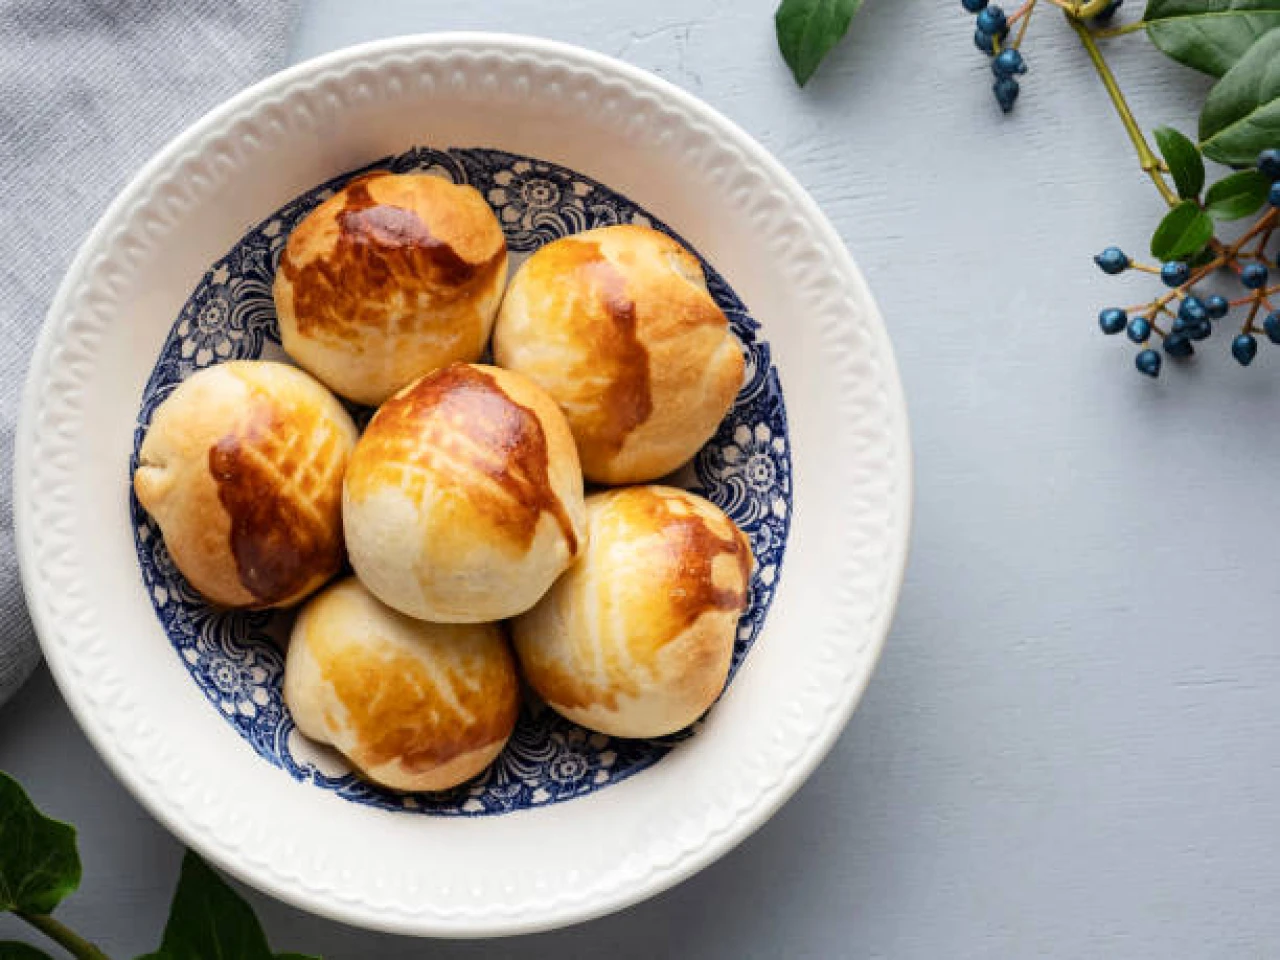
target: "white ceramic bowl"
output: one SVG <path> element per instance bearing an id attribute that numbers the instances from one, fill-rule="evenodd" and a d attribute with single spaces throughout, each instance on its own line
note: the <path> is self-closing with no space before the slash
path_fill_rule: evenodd
<path id="1" fill-rule="evenodd" d="M 910 517 L 911 462 L 904 400 L 885 330 L 866 286 L 831 226 L 796 182 L 744 132 L 686 93 L 635 68 L 593 53 L 541 40 L 498 35 L 443 34 L 393 39 L 339 51 L 285 71 L 237 96 L 183 133 L 140 171 L 85 241 L 52 305 L 30 370 L 16 446 L 15 515 L 24 584 L 44 651 L 67 701 L 97 749 L 138 799 L 186 843 L 246 882 L 305 909 L 367 927 L 420 935 L 481 936 L 543 930 L 603 914 L 658 892 L 709 864 L 761 825 L 803 781 L 834 742 L 864 690 L 886 635 L 903 575 Z M 291 727 L 272 703 L 273 660 L 248 662 L 225 618 L 201 618 L 180 605 L 128 497 L 129 459 L 147 410 L 142 398 L 199 365 L 223 359 L 225 337 L 202 340 L 191 330 L 203 323 L 260 338 L 249 354 L 270 350 L 269 319 L 202 309 L 234 250 L 254 236 L 272 250 L 293 200 L 341 174 L 420 145 L 487 148 L 432 157 L 523 155 L 549 162 L 536 170 L 588 199 L 547 216 L 558 230 L 646 213 L 688 241 L 745 301 L 780 380 L 789 430 L 738 423 L 717 453 L 741 466 L 752 444 L 790 457 L 789 502 L 763 500 L 791 524 L 767 546 L 786 562 L 783 577 L 772 560 L 756 622 L 743 626 L 756 639 L 729 689 L 696 734 L 616 777 L 601 768 L 573 797 L 539 794 L 539 771 L 482 797 L 479 787 L 445 817 L 366 795 L 319 760 L 284 764 Z M 506 225 L 535 237 L 549 186 L 524 183 L 528 165 L 487 173 L 492 203 L 509 205 L 526 189 Z M 618 751 L 560 730 L 557 754 L 609 767 Z M 578 783 L 569 763 L 546 783 Z M 278 727 L 252 726 L 274 709 Z"/>

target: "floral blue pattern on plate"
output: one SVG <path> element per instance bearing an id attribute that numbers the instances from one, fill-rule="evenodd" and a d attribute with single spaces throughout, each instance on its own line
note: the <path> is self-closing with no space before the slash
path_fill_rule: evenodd
<path id="1" fill-rule="evenodd" d="M 298 779 L 332 791 L 349 800 L 391 810 L 466 816 L 494 814 L 575 798 L 650 768 L 697 728 L 659 740 L 622 740 L 584 730 L 539 703 L 526 703 L 508 747 L 494 764 L 475 780 L 447 793 L 404 795 L 381 789 L 355 776 L 340 757 L 300 736 L 282 700 L 284 659 L 277 641 L 287 635 L 292 614 L 272 611 L 226 612 L 209 607 L 190 589 L 173 564 L 157 528 L 133 498 L 132 513 L 140 570 L 161 624 L 200 691 L 261 757 Z M 205 274 L 179 315 L 145 389 L 136 430 L 133 462 L 155 408 L 179 382 L 199 368 L 231 359 L 282 358 L 271 289 L 276 263 L 289 232 L 303 217 L 353 177 L 374 169 L 431 173 L 474 185 L 493 205 L 506 234 L 514 268 L 530 252 L 555 239 L 592 228 L 622 223 L 640 223 L 676 235 L 637 205 L 590 178 L 554 164 L 493 150 L 418 148 L 343 175 L 291 201 L 253 229 Z M 756 560 L 748 607 L 739 624 L 730 679 L 758 635 L 775 592 L 790 522 L 791 466 L 784 402 L 767 343 L 757 338 L 758 325 L 722 277 L 704 261 L 709 287 L 746 350 L 746 380 L 733 408 L 714 437 L 682 474 L 683 484 L 719 505 L 748 534 Z M 353 410 L 362 421 L 369 411 Z"/>

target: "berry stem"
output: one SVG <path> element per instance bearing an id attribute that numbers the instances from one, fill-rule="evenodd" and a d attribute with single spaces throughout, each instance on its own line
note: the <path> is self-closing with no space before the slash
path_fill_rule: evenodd
<path id="1" fill-rule="evenodd" d="M 1150 322 L 1153 332 L 1159 335 L 1161 340 L 1166 339 L 1169 334 L 1163 328 L 1159 326 L 1157 319 L 1157 314 L 1153 311 Z M 1159 311 L 1168 315 L 1171 319 L 1176 317 L 1174 313 L 1163 307 Z"/>
<path id="2" fill-rule="evenodd" d="M 34 914 L 18 911 L 15 915 L 50 938 L 79 960 L 111 960 L 97 946 L 77 934 L 52 916 L 44 914 Z"/>
<path id="3" fill-rule="evenodd" d="M 1153 304 L 1156 309 L 1162 309 L 1164 305 L 1176 298 L 1184 297 L 1194 285 L 1202 280 L 1227 263 L 1227 256 L 1220 255 L 1213 260 L 1193 271 L 1186 282 L 1178 287 L 1171 290 L 1155 300 Z"/>
<path id="4" fill-rule="evenodd" d="M 1160 311 L 1174 315 L 1166 306 L 1174 299 L 1185 297 L 1192 287 L 1214 271 L 1228 264 L 1229 254 L 1224 251 L 1213 260 L 1194 270 L 1185 283 L 1175 288 L 1147 303 L 1125 308 L 1127 312 L 1133 313 L 1150 312 L 1153 316 Z M 1147 271 L 1157 273 L 1160 271 Z"/>
<path id="5" fill-rule="evenodd" d="M 1210 248 L 1219 256 L 1217 257 L 1238 274 L 1241 269 L 1237 261 L 1240 252 L 1248 241 L 1257 236 L 1265 233 L 1268 237 L 1280 224 L 1276 222 L 1280 217 L 1280 208 L 1272 208 L 1264 215 L 1229 247 L 1223 244 L 1215 237 L 1210 242 Z"/>
<path id="6" fill-rule="evenodd" d="M 1263 304 L 1263 297 L 1260 292 L 1253 297 L 1251 306 L 1247 316 L 1246 321 L 1242 329 L 1242 333 L 1252 333 L 1254 330 L 1254 321 Z"/>
<path id="7" fill-rule="evenodd" d="M 1243 242 L 1263 232 L 1269 233 L 1274 230 L 1280 225 L 1277 221 L 1280 220 L 1280 208 L 1273 207 L 1260 217 L 1255 223 L 1240 239 L 1232 249 L 1238 249 L 1243 246 Z"/>
<path id="8" fill-rule="evenodd" d="M 1277 228 L 1277 224 L 1273 222 L 1262 231 L 1254 251 L 1254 256 L 1263 260 L 1268 245 L 1274 232 Z"/>
<path id="9" fill-rule="evenodd" d="M 1230 306 L 1234 308 L 1242 306 L 1251 303 L 1256 299 L 1261 299 L 1264 307 L 1269 310 L 1274 309 L 1269 299 L 1272 294 L 1280 294 L 1280 283 L 1268 288 L 1253 292 L 1243 297 L 1229 301 Z M 1136 310 L 1141 310 L 1143 307 L 1137 307 Z"/>
<path id="10" fill-rule="evenodd" d="M 1015 50 L 1020 47 L 1027 31 L 1032 14 L 1036 6 L 1037 0 L 1027 0 L 1009 19 L 1010 24 L 1021 20 L 1017 33 L 1010 46 Z"/>
<path id="11" fill-rule="evenodd" d="M 1145 23 L 1142 21 L 1136 21 L 1118 27 L 1094 30 L 1092 35 L 1096 38 L 1113 38 L 1140 31 L 1145 29 Z"/>
<path id="12" fill-rule="evenodd" d="M 1110 5 L 1110 0 L 1076 0 L 1071 15 L 1081 21 L 1089 19 L 1102 13 Z"/>
<path id="13" fill-rule="evenodd" d="M 1251 239 L 1261 233 L 1276 229 L 1279 225 L 1276 220 L 1280 217 L 1280 209 L 1272 209 L 1265 214 L 1247 231 L 1229 247 L 1215 239 L 1211 241 L 1211 248 L 1217 253 L 1214 259 L 1193 271 L 1185 283 L 1171 290 L 1147 304 L 1126 308 L 1128 312 L 1150 312 L 1153 317 L 1160 312 L 1171 313 L 1166 306 L 1173 300 L 1183 297 L 1197 284 L 1217 270 L 1225 267 L 1233 270 L 1238 274 L 1241 269 L 1238 262 L 1239 252 Z M 1241 306 L 1247 303 L 1260 303 L 1270 311 L 1271 307 L 1267 298 L 1274 290 L 1280 290 L 1280 284 L 1275 287 L 1259 291 L 1239 301 L 1231 301 L 1231 306 Z M 1252 330 L 1252 323 L 1257 309 L 1248 321 L 1245 332 Z"/>
<path id="14" fill-rule="evenodd" d="M 1097 45 L 1091 32 L 1081 18 L 1093 6 L 1097 5 L 1096 0 L 1089 0 L 1074 14 L 1069 13 L 1066 18 L 1085 48 L 1129 136 L 1138 155 L 1141 168 L 1149 175 L 1160 194 L 1169 206 L 1175 206 L 1179 199 L 1160 173 L 1160 163 L 1144 136 L 1124 96 L 1114 75 Z"/>

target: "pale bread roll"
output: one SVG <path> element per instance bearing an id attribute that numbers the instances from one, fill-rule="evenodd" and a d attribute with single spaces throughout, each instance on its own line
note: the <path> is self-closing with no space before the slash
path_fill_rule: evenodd
<path id="1" fill-rule="evenodd" d="M 556 241 L 540 249 L 515 273 L 494 329 L 493 349 L 496 363 L 533 379 L 562 406 L 574 434 L 586 478 L 601 483 L 631 483 L 661 478 L 688 460 L 709 440 L 734 401 L 744 379 L 744 353 L 707 288 L 698 259 L 669 237 L 649 228 L 629 225 L 597 229 Z"/>
<path id="2" fill-rule="evenodd" d="M 555 403 L 533 383 L 516 374 L 489 366 L 457 364 L 423 377 L 387 401 L 375 415 L 351 457 L 344 485 L 344 523 L 351 562 L 364 584 L 384 602 L 411 616 L 441 622 L 482 622 L 507 618 L 532 606 L 581 550 L 584 524 L 583 482 L 571 432 Z"/>
<path id="3" fill-rule="evenodd" d="M 698 719 L 719 696 L 727 678 L 739 619 L 747 604 L 753 559 L 747 537 L 714 504 L 687 492 L 664 486 L 639 486 L 596 494 L 587 499 L 588 544 L 585 553 L 534 608 L 513 621 L 514 642 L 524 676 L 541 697 L 560 714 L 592 730 L 623 737 L 654 737 L 679 731 Z"/>
<path id="4" fill-rule="evenodd" d="M 350 416 L 334 396 L 307 374 L 287 364 L 261 361 L 233 361 L 202 369 L 180 384 L 156 409 L 141 448 L 133 483 L 138 500 L 157 522 L 174 563 L 197 591 L 215 604 L 233 608 L 287 606 L 301 600 L 338 572 L 343 562 L 341 491 L 343 474 L 358 434 Z"/>
<path id="5" fill-rule="evenodd" d="M 301 610 L 292 632 L 286 666 L 283 696 L 300 731 L 311 739 L 333 746 L 370 780 L 401 791 L 436 791 L 451 788 L 478 774 L 498 756 L 514 728 L 519 708 L 519 686 L 514 661 L 499 624 L 442 625 L 408 618 L 379 602 L 353 577 L 325 589 Z"/>
<path id="6" fill-rule="evenodd" d="M 507 279 L 507 250 L 503 232 L 491 209 L 475 189 L 428 175 L 374 173 L 356 179 L 310 213 L 291 233 L 280 259 L 273 289 L 284 349 L 301 365 L 342 396 L 373 406 L 421 375 L 453 362 L 477 360 L 485 348 Z"/>

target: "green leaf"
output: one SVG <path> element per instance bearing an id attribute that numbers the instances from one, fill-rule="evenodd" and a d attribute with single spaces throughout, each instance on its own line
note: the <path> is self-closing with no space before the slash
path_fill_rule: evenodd
<path id="1" fill-rule="evenodd" d="M 1205 210 L 1213 218 L 1219 220 L 1234 220 L 1253 215 L 1267 202 L 1271 181 L 1257 169 L 1240 171 L 1230 175 L 1210 186 L 1205 198 Z"/>
<path id="2" fill-rule="evenodd" d="M 81 866 L 76 848 L 75 829 L 69 825 L 46 817 L 35 807 L 18 782 L 0 771 L 0 912 L 15 911 L 42 914 L 51 913 L 62 900 L 79 886 Z"/>
<path id="3" fill-rule="evenodd" d="M 1151 41 L 1172 59 L 1213 76 L 1222 76 L 1239 60 L 1258 38 L 1280 25 L 1280 0 L 1149 0 L 1143 19 Z"/>
<path id="4" fill-rule="evenodd" d="M 779 47 L 798 84 L 804 86 L 830 51 L 846 33 L 854 15 L 862 5 L 863 0 L 782 0 L 774 16 Z"/>
<path id="5" fill-rule="evenodd" d="M 199 857 L 188 850 L 184 857 L 178 885 L 173 899 L 160 950 L 151 956 L 159 960 L 212 960 L 229 957 L 239 960 L 272 960 L 272 955 L 261 927 L 250 906 Z"/>
<path id="6" fill-rule="evenodd" d="M 1183 199 L 1196 199 L 1204 187 L 1205 167 L 1198 149 L 1192 141 L 1180 132 L 1170 127 L 1164 126 L 1154 130 L 1154 136 L 1174 180 L 1179 196 Z"/>
<path id="7" fill-rule="evenodd" d="M 186 851 L 179 880 L 171 906 L 160 949 L 138 960 L 274 960 L 262 928 L 251 907 L 194 852 Z"/>
<path id="8" fill-rule="evenodd" d="M 1151 242 L 1151 253 L 1157 259 L 1163 261 L 1184 259 L 1197 253 L 1212 239 L 1214 232 L 1213 222 L 1194 200 L 1184 200 L 1169 211 L 1154 232 Z"/>
<path id="9" fill-rule="evenodd" d="M 1212 89 L 1203 107 L 1200 119 L 1199 134 L 1204 155 L 1223 164 L 1240 167 L 1253 165 L 1262 149 L 1280 144 L 1280 28 L 1259 39 Z"/>
<path id="10" fill-rule="evenodd" d="M 0 942 L 0 960 L 52 960 L 49 955 L 24 943 L 11 941 Z"/>
<path id="11" fill-rule="evenodd" d="M 1188 259 L 1189 266 L 1193 269 L 1206 265 L 1215 259 L 1216 255 L 1212 247 L 1207 246 L 1199 252 Z"/>

